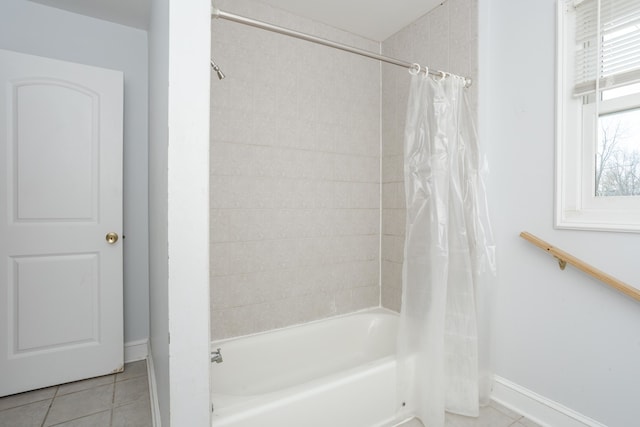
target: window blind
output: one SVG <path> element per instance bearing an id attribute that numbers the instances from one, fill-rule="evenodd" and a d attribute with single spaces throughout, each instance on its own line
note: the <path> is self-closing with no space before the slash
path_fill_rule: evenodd
<path id="1" fill-rule="evenodd" d="M 574 95 L 581 96 L 596 91 L 596 80 L 599 72 L 600 79 L 599 84 L 600 89 L 609 89 L 634 83 L 640 82 L 640 0 L 600 0 L 600 22 L 598 22 L 598 0 L 571 0 L 567 11 L 574 14 L 575 20 L 575 78 Z"/>

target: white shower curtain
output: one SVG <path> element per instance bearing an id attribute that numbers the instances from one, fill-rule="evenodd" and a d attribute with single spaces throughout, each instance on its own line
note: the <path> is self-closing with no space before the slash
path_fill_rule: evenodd
<path id="1" fill-rule="evenodd" d="M 428 427 L 443 427 L 445 411 L 468 416 L 478 416 L 480 404 L 487 402 L 491 387 L 488 352 L 488 311 L 485 303 L 495 271 L 494 248 L 488 217 L 482 173 L 484 164 L 479 150 L 476 132 L 471 118 L 464 79 L 453 76 L 441 78 L 421 74 L 412 76 L 405 131 L 404 158 L 407 217 L 403 277 L 402 305 L 398 338 L 397 393 L 399 419 L 416 415 Z"/>

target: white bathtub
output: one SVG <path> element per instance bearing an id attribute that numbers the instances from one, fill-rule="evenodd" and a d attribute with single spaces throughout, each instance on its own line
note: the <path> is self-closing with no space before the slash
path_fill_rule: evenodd
<path id="1" fill-rule="evenodd" d="M 392 425 L 395 417 L 395 346 L 398 317 L 395 313 L 382 309 L 375 309 L 270 332 L 211 343 L 213 349 L 220 347 L 224 362 L 212 364 L 212 401 L 214 408 L 212 426 L 217 427 L 371 427 Z"/>

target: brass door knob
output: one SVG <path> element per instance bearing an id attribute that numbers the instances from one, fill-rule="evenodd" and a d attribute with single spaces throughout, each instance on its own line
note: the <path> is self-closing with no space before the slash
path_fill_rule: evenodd
<path id="1" fill-rule="evenodd" d="M 110 244 L 114 244 L 117 242 L 118 238 L 119 237 L 117 233 L 113 232 L 110 232 L 106 234 L 106 241 Z"/>

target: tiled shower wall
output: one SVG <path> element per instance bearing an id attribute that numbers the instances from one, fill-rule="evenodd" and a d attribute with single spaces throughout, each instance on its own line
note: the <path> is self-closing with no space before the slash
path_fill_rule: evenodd
<path id="1" fill-rule="evenodd" d="M 211 121 L 211 304 L 213 339 L 242 335 L 322 318 L 380 304 L 395 311 L 400 309 L 405 222 L 402 144 L 410 75 L 404 69 L 310 43 L 220 20 L 212 21 L 212 55 L 228 76 L 224 81 L 212 80 Z M 217 0 L 219 8 L 376 52 L 381 48 L 384 54 L 472 77 L 477 82 L 477 0 L 448 0 L 381 44 L 247 0 Z M 477 111 L 477 85 L 468 89 L 473 111 Z"/>
<path id="2" fill-rule="evenodd" d="M 394 310 L 400 310 L 402 287 L 402 270 L 405 228 L 405 205 L 403 169 L 403 137 L 410 79 L 407 71 L 391 65 L 382 64 L 382 205 L 381 302 L 384 307 Z M 478 7 L 477 0 L 448 0 L 382 43 L 382 54 L 426 65 L 434 69 L 448 71 L 459 75 L 470 76 L 476 83 L 478 72 Z M 468 89 L 472 113 L 477 117 L 477 83 Z"/>
<path id="3" fill-rule="evenodd" d="M 285 326 L 379 305 L 380 179 L 380 66 L 377 62 L 340 51 L 222 20 L 213 20 L 212 25 L 212 56 L 228 77 L 220 82 L 214 75 L 211 86 L 211 314 L 213 339 L 242 335 Z M 380 44 L 283 12 L 260 3 L 244 0 L 219 0 L 215 3 L 221 9 L 377 52 Z"/>

